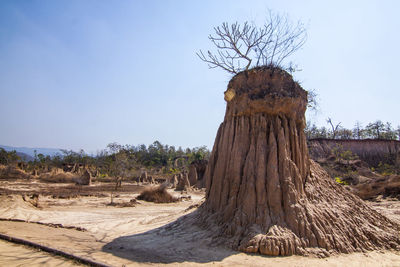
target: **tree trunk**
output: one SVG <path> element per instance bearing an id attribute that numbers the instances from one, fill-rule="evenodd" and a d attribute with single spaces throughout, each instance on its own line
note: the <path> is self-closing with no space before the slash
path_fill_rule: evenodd
<path id="1" fill-rule="evenodd" d="M 233 248 L 246 252 L 257 252 L 267 255 L 317 254 L 326 255 L 336 252 L 346 253 L 381 248 L 396 248 L 400 243 L 398 234 L 399 226 L 369 207 L 363 201 L 349 193 L 342 187 L 331 180 L 318 164 L 310 161 L 304 132 L 305 122 L 304 116 L 307 103 L 307 93 L 292 78 L 287 72 L 277 69 L 259 68 L 240 73 L 231 80 L 225 93 L 227 107 L 224 122 L 220 125 L 205 175 L 206 183 L 206 201 L 199 210 L 204 223 L 217 225 L 222 235 Z"/>

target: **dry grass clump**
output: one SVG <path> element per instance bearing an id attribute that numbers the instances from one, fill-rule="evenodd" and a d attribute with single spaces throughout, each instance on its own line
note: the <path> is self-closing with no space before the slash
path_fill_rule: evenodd
<path id="1" fill-rule="evenodd" d="M 0 179 L 28 179 L 32 178 L 32 176 L 24 171 L 15 167 L 11 166 L 8 166 L 0 165 Z"/>
<path id="2" fill-rule="evenodd" d="M 111 206 L 123 208 L 124 207 L 134 207 L 138 204 L 140 204 L 136 199 L 132 199 L 128 202 L 111 202 L 107 204 L 107 206 Z"/>
<path id="3" fill-rule="evenodd" d="M 77 178 L 80 178 L 78 176 L 72 173 L 60 173 L 56 174 L 50 173 L 44 173 L 39 176 L 39 179 L 44 182 L 55 183 L 71 183 L 75 182 Z"/>
<path id="4" fill-rule="evenodd" d="M 144 189 L 137 198 L 138 200 L 142 200 L 150 202 L 159 203 L 170 203 L 179 201 L 179 199 L 173 196 L 169 193 L 168 193 L 166 189 L 167 185 L 166 184 L 162 184 L 162 185 L 156 187 L 152 187 Z"/>

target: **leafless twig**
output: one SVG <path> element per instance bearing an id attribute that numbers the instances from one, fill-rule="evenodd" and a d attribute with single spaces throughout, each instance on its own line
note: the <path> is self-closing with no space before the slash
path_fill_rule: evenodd
<path id="1" fill-rule="evenodd" d="M 207 63 L 210 68 L 215 68 L 219 67 L 231 73 L 235 74 L 243 70 L 247 70 L 251 67 L 270 65 L 284 68 L 283 61 L 297 50 L 302 47 L 306 40 L 306 31 L 302 23 L 298 22 L 295 26 L 290 22 L 286 16 L 275 15 L 270 11 L 269 17 L 263 27 L 259 28 L 246 22 L 242 25 L 237 22 L 230 25 L 226 22 L 219 26 L 214 28 L 215 36 L 210 35 L 209 39 L 217 49 L 216 54 L 208 50 L 206 54 L 201 50 L 195 54 L 202 60 Z"/>

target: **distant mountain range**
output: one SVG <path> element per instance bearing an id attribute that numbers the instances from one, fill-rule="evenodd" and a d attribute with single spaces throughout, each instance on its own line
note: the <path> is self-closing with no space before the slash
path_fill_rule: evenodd
<path id="1" fill-rule="evenodd" d="M 57 154 L 62 154 L 61 150 L 60 149 L 50 148 L 37 148 L 19 147 L 15 147 L 0 145 L 0 147 L 6 150 L 7 151 L 11 151 L 15 150 L 20 157 L 25 160 L 29 161 L 34 159 L 35 151 L 35 149 L 37 154 L 42 154 L 46 156 L 49 155 L 49 156 L 53 156 Z"/>

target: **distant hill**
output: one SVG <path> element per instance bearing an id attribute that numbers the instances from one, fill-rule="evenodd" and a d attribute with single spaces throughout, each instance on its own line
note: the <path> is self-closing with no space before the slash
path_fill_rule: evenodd
<path id="1" fill-rule="evenodd" d="M 60 149 L 50 148 L 37 148 L 19 147 L 15 147 L 0 145 L 0 147 L 1 147 L 7 151 L 11 151 L 15 150 L 22 159 L 23 155 L 20 155 L 18 153 L 23 153 L 24 154 L 29 157 L 32 157 L 32 159 L 27 159 L 28 161 L 33 159 L 33 158 L 35 154 L 35 149 L 37 154 L 41 154 L 40 153 L 46 156 L 49 155 L 49 156 L 53 156 L 57 154 L 62 154 L 61 150 Z"/>
<path id="2" fill-rule="evenodd" d="M 16 152 L 17 156 L 18 156 L 22 159 L 21 160 L 28 162 L 29 161 L 33 161 L 34 159 L 34 157 L 22 152 Z"/>

